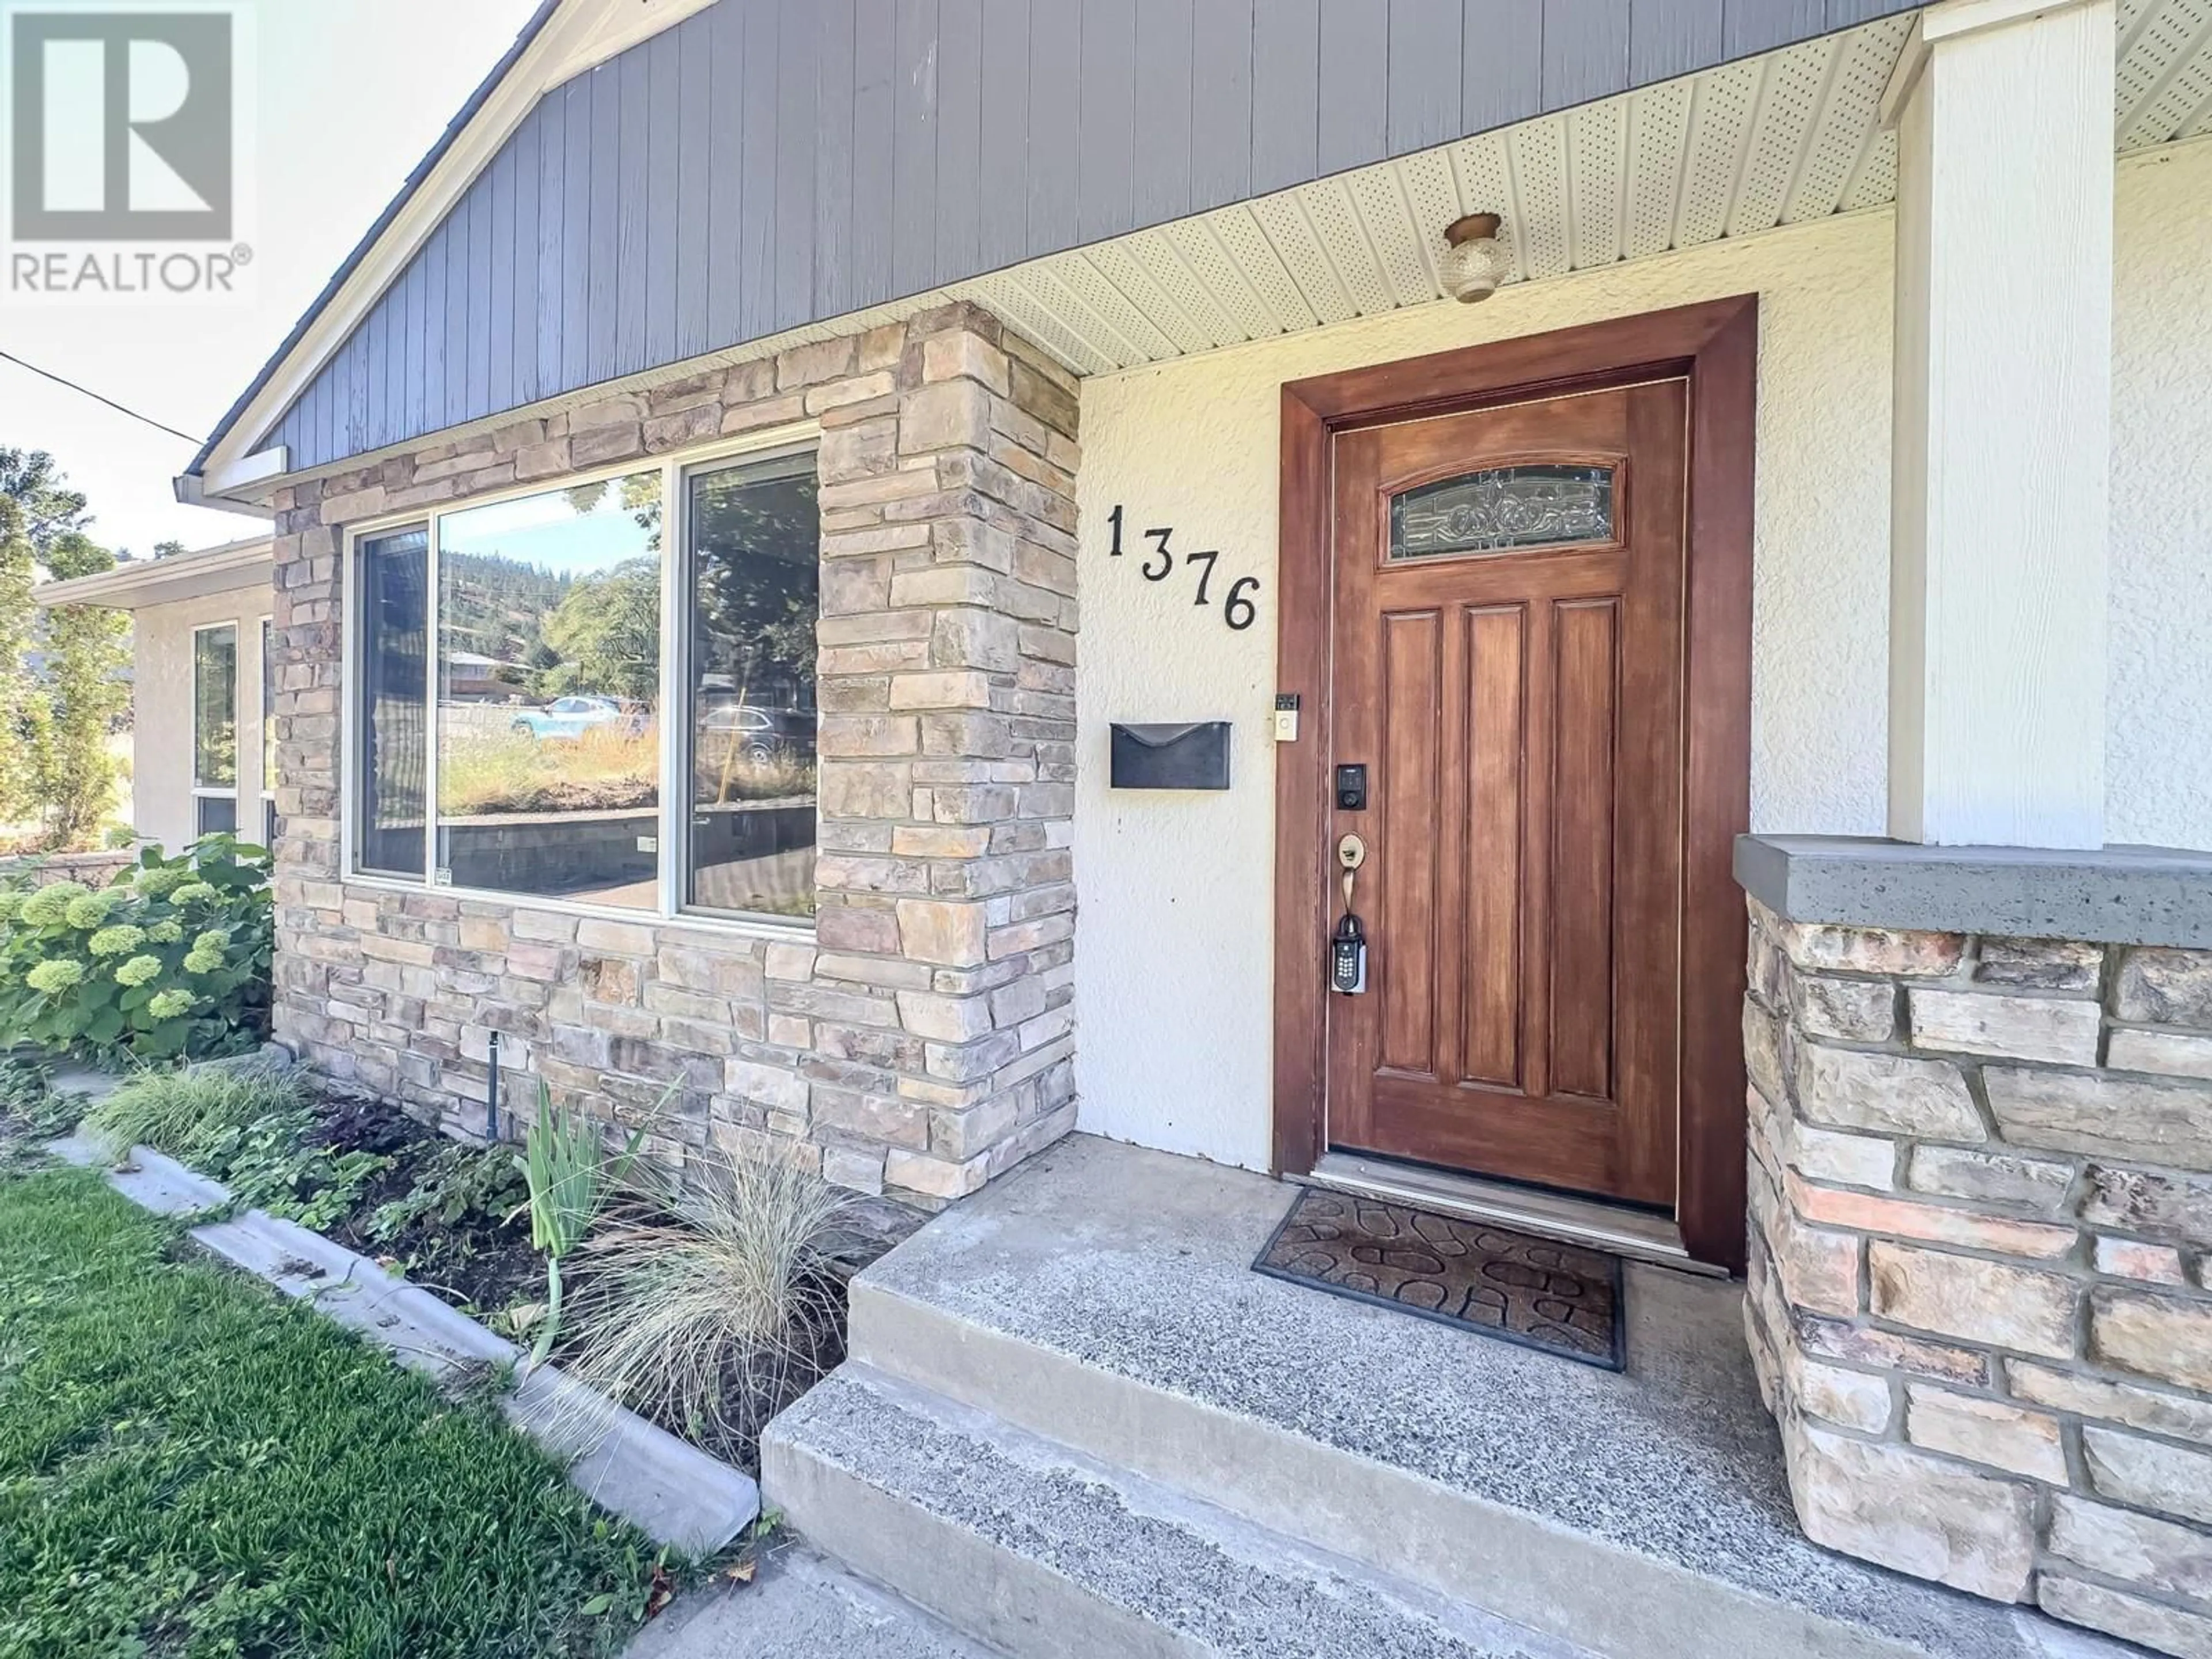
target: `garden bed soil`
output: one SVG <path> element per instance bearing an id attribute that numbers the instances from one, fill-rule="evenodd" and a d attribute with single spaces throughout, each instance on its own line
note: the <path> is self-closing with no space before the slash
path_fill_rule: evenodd
<path id="1" fill-rule="evenodd" d="M 371 1101 L 319 1098 L 310 1103 L 319 1120 L 308 1139 L 337 1153 L 362 1151 L 392 1161 L 365 1186 L 352 1208 L 324 1231 L 332 1238 L 527 1346 L 531 1333 L 510 1328 L 503 1316 L 516 1305 L 542 1303 L 546 1289 L 544 1261 L 531 1243 L 526 1190 L 518 1174 L 512 1200 L 448 1216 L 433 1209 L 380 1237 L 369 1227 L 380 1207 L 404 1199 L 437 1175 L 441 1162 L 484 1151 L 449 1139 L 390 1106 Z M 625 1401 L 641 1418 L 736 1467 L 757 1471 L 759 1428 L 845 1358 L 846 1285 L 852 1273 L 899 1241 L 921 1218 L 899 1205 L 855 1205 L 829 1273 L 801 1291 L 804 1302 L 825 1312 L 797 1337 L 801 1352 L 786 1356 L 771 1379 L 734 1360 L 726 1370 L 722 1415 L 730 1430 L 692 1421 L 650 1401 Z M 593 1273 L 588 1251 L 563 1269 L 568 1306 L 589 1307 Z M 612 1218 L 645 1225 L 676 1224 L 674 1217 L 634 1209 Z M 550 1358 L 559 1366 L 580 1358 L 573 1335 L 556 1341 Z"/>

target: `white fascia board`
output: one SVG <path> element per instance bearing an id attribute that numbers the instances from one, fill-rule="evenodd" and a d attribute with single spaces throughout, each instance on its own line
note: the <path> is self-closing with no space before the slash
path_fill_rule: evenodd
<path id="1" fill-rule="evenodd" d="M 33 589 L 33 602 L 42 607 L 68 605 L 90 605 L 130 611 L 214 593 L 265 586 L 270 580 L 272 543 L 263 537 L 161 559 L 135 560 L 92 575 L 40 584 Z"/>
<path id="2" fill-rule="evenodd" d="M 582 70 L 672 24 L 711 0 L 568 0 L 536 37 L 378 240 L 215 447 L 203 470 L 209 497 L 219 493 L 213 481 L 245 459 L 248 447 L 267 432 L 349 337 L 545 92 Z"/>

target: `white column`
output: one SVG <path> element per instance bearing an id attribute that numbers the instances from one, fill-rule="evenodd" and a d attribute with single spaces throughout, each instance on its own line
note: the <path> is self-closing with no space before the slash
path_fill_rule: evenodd
<path id="1" fill-rule="evenodd" d="M 1922 14 L 1883 106 L 1899 139 L 1893 462 L 1889 825 L 1893 838 L 1923 843 L 2094 848 L 2103 845 L 2112 245 L 2114 0 L 1946 0 Z"/>

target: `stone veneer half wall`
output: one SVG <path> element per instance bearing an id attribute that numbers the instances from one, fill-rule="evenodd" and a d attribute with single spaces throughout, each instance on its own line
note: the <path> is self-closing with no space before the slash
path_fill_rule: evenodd
<path id="1" fill-rule="evenodd" d="M 2050 1613 L 2193 1659 L 2212 1655 L 2212 952 L 1790 921 L 1753 899 L 1745 1037 L 1751 1085 L 1749 1337 L 1763 1390 L 1780 1424 L 1797 1512 L 1810 1537 L 1827 1547 L 2000 1600 L 2032 1600 Z"/>
<path id="2" fill-rule="evenodd" d="M 482 1127 L 490 1033 L 501 1032 L 507 1108 L 528 1109 L 541 1077 L 561 1096 L 613 1117 L 646 1105 L 681 1079 L 675 1115 L 658 1125 L 664 1155 L 704 1145 L 793 1157 L 840 1184 L 935 1205 L 960 1196 L 1074 1125 L 1072 839 L 1074 762 L 1076 393 L 1072 377 L 980 308 L 962 305 L 525 422 L 279 491 L 274 557 L 277 756 L 276 1035 L 335 1086 L 386 1097 L 470 1132 Z M 486 899 L 343 879 L 340 861 L 343 530 L 348 525 L 619 463 L 808 421 L 820 424 L 819 836 L 813 933 L 580 914 L 542 902 Z"/>

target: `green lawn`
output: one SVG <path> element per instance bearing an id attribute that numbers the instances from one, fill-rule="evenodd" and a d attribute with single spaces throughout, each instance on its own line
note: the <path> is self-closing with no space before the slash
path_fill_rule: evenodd
<path id="1" fill-rule="evenodd" d="M 369 1659 L 595 1654 L 617 1650 L 641 1616 L 654 1557 L 643 1537 L 598 1515 L 484 1401 L 457 1404 L 319 1317 L 179 1243 L 174 1224 L 137 1210 L 87 1170 L 0 1176 L 0 1659 L 94 1659 L 100 1656 L 338 1656 Z"/>

